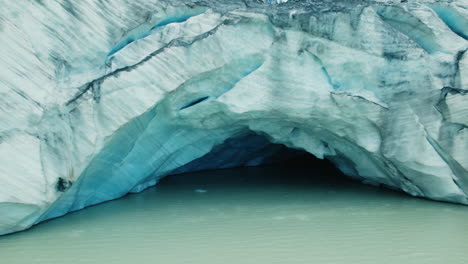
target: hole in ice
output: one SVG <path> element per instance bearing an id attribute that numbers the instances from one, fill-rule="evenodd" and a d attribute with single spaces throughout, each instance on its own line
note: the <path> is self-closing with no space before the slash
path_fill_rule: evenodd
<path id="1" fill-rule="evenodd" d="M 191 192 L 201 193 L 206 191 L 208 194 L 217 190 L 209 184 L 221 184 L 225 185 L 234 184 L 297 184 L 316 183 L 322 181 L 324 177 L 329 178 L 338 178 L 348 182 L 355 182 L 344 176 L 342 172 L 328 160 L 322 160 L 305 151 L 291 148 L 281 144 L 272 143 L 265 136 L 250 132 L 244 135 L 228 139 L 221 144 L 216 146 L 207 154 L 186 164 L 171 172 L 170 176 L 164 178 L 157 184 L 166 184 L 187 185 Z M 239 169 L 222 171 L 221 169 L 229 169 L 239 167 Z M 267 164 L 272 169 L 264 169 Z M 256 166 L 262 166 L 258 170 Z"/>
<path id="2" fill-rule="evenodd" d="M 468 39 L 468 20 L 466 19 L 455 10 L 447 6 L 437 5 L 430 5 L 430 6 L 437 14 L 446 25 L 455 33 L 465 39 Z"/>
<path id="3" fill-rule="evenodd" d="M 136 40 L 132 37 L 128 38 L 119 43 L 115 46 L 114 47 L 107 55 L 109 57 L 113 55 L 128 45 L 134 42 Z"/>
<path id="4" fill-rule="evenodd" d="M 180 187 L 188 192 L 193 192 L 198 194 L 215 195 L 222 189 L 231 189 L 241 192 L 250 186 L 256 190 L 274 188 L 283 188 L 285 191 L 297 188 L 306 189 L 322 189 L 325 187 L 331 190 L 335 190 L 335 188 L 346 188 L 349 184 L 358 185 L 360 183 L 345 176 L 328 160 L 321 160 L 308 153 L 297 151 L 294 156 L 282 157 L 280 153 L 274 158 L 258 166 L 196 171 L 179 174 L 173 174 L 162 179 L 158 184 L 159 188 L 166 186 Z M 290 150 L 284 148 L 284 151 L 291 154 Z"/>
<path id="5" fill-rule="evenodd" d="M 199 12 L 190 13 L 186 14 L 177 14 L 170 16 L 167 17 L 159 22 L 150 29 L 151 30 L 168 25 L 168 24 L 177 23 L 182 23 L 186 21 L 192 17 L 200 14 L 204 12 L 200 10 Z"/>
<path id="6" fill-rule="evenodd" d="M 191 107 L 200 103 L 210 98 L 208 97 L 210 96 L 204 96 L 206 97 L 202 97 L 192 101 L 185 105 L 180 108 L 179 110 L 181 110 Z"/>
<path id="7" fill-rule="evenodd" d="M 148 30 L 148 27 L 140 27 L 131 31 L 133 32 L 121 41 L 116 44 L 107 55 L 107 58 L 115 54 L 130 44 L 140 39 L 142 39 L 152 34 L 152 30 L 163 27 L 173 23 L 181 23 L 185 22 L 191 18 L 195 16 L 199 15 L 205 12 L 205 9 L 198 9 L 191 12 L 182 14 L 175 14 L 167 17 L 161 20 L 155 25 Z"/>

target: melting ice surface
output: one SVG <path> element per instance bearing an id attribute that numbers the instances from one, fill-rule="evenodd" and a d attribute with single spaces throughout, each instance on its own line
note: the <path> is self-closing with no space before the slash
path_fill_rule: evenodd
<path id="1" fill-rule="evenodd" d="M 320 0 L 292 1 L 276 4 L 253 0 L 239 1 L 146 0 L 84 1 L 3 1 L 0 13 L 0 234 L 23 230 L 36 223 L 153 186 L 166 175 L 208 169 L 259 165 L 283 155 L 286 149 L 304 150 L 318 158 L 330 160 L 348 176 L 365 183 L 400 190 L 412 195 L 437 200 L 468 204 L 468 41 L 468 6 L 465 0 L 446 1 L 430 0 L 393 1 L 347 0 L 324 1 Z"/>
<path id="2" fill-rule="evenodd" d="M 318 166 L 256 167 L 169 176 L 156 187 L 118 200 L 88 208 L 34 227 L 28 231 L 0 238 L 0 253 L 3 263 L 13 264 L 34 263 L 60 264 L 65 263 L 202 263 L 244 263 L 248 264 L 269 263 L 307 263 L 336 264 L 349 263 L 372 264 L 378 263 L 433 264 L 445 263 L 456 264 L 465 264 L 467 257 L 466 246 L 468 242 L 468 212 L 464 206 L 412 198 L 401 193 L 371 187 L 346 179 L 335 170 L 325 169 L 326 163 L 311 163 Z M 207 192 L 195 192 L 202 189 Z"/>

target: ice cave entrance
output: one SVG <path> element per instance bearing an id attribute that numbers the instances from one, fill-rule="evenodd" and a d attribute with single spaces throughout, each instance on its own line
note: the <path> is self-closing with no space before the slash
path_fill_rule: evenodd
<path id="1" fill-rule="evenodd" d="M 300 185 L 304 187 L 313 186 L 318 188 L 325 185 L 342 185 L 358 183 L 347 177 L 329 161 L 325 159 L 319 159 L 305 151 L 289 148 L 281 144 L 271 143 L 266 137 L 252 133 L 239 138 L 229 139 L 222 144 L 216 147 L 209 153 L 176 170 L 168 176 L 162 179 L 158 184 L 165 185 L 193 185 L 194 191 L 202 193 L 210 190 L 205 186 L 233 184 L 233 186 L 256 185 L 268 185 L 282 186 Z"/>

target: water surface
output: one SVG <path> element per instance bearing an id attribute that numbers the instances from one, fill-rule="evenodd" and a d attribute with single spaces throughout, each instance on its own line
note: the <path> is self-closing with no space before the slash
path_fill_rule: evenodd
<path id="1" fill-rule="evenodd" d="M 158 187 L 114 201 L 99 205 L 38 225 L 27 231 L 0 237 L 0 260 L 4 264 L 27 263 L 67 264 L 76 263 L 218 263 L 289 263 L 353 263 L 366 264 L 407 263 L 437 263 L 468 264 L 468 207 L 413 198 L 397 192 L 363 185 L 332 174 L 317 170 L 312 167 L 277 166 L 245 168 L 206 172 L 167 177 Z"/>

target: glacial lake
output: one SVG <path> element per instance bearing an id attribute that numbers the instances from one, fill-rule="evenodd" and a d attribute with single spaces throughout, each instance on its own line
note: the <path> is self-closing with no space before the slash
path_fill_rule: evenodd
<path id="1" fill-rule="evenodd" d="M 113 201 L 88 208 L 38 225 L 26 231 L 0 237 L 0 263 L 9 264 L 44 263 L 49 264 L 100 263 L 104 264 L 117 263 L 201 263 L 205 264 L 238 263 L 242 264 L 277 263 L 285 264 L 302 263 L 410 264 L 415 263 L 428 264 L 433 263 L 468 264 L 468 207 L 414 198 L 401 193 L 361 184 L 332 173 L 317 171 L 314 166 L 274 166 L 243 168 L 202 172 L 167 177 L 157 187 Z"/>

